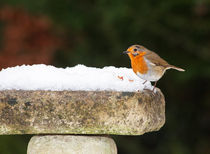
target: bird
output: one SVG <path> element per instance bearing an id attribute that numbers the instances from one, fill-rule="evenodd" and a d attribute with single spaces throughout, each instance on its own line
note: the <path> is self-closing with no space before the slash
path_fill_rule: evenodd
<path id="1" fill-rule="evenodd" d="M 157 54 L 141 45 L 132 45 L 125 51 L 123 53 L 128 55 L 131 61 L 131 66 L 134 73 L 139 77 L 144 80 L 145 80 L 143 84 L 144 84 L 148 81 L 155 82 L 154 85 L 153 89 L 153 93 L 157 83 L 157 82 L 164 74 L 168 69 L 174 69 L 180 71 L 186 71 L 183 69 L 170 64 L 163 59 Z"/>

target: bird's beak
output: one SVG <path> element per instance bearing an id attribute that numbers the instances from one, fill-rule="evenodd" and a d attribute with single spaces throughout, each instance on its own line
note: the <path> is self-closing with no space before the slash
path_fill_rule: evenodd
<path id="1" fill-rule="evenodd" d="M 123 54 L 127 54 L 131 52 L 128 51 L 124 51 Z"/>

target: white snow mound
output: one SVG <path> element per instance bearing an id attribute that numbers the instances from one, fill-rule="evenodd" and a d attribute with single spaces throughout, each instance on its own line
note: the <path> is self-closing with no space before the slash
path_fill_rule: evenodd
<path id="1" fill-rule="evenodd" d="M 125 68 L 117 68 L 112 66 L 101 68 L 88 67 L 80 64 L 73 67 L 61 68 L 57 68 L 53 66 L 41 64 L 36 65 L 25 65 L 7 68 L 0 71 L 0 90 L 47 90 L 58 91 L 67 90 L 76 91 L 80 90 L 89 91 L 105 91 L 103 90 L 112 91 L 124 91 L 131 92 L 141 90 L 145 88 L 152 89 L 151 83 L 147 82 L 143 84 L 144 80 L 140 79 L 131 69 Z"/>

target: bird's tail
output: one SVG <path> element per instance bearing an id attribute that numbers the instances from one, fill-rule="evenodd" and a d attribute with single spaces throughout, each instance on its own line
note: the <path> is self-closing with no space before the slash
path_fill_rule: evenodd
<path id="1" fill-rule="evenodd" d="M 183 71 L 181 72 L 186 71 L 184 69 L 171 65 L 170 65 L 166 68 L 169 69 L 174 69 L 179 71 Z"/>

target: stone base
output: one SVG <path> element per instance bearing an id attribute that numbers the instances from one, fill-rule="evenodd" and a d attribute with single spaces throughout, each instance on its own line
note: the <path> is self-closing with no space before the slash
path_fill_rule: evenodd
<path id="1" fill-rule="evenodd" d="M 117 148 L 115 143 L 114 140 L 108 137 L 94 136 L 86 136 L 66 135 L 44 135 L 42 136 L 36 136 L 32 137 L 28 145 L 27 154 L 117 154 Z"/>

